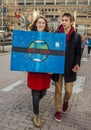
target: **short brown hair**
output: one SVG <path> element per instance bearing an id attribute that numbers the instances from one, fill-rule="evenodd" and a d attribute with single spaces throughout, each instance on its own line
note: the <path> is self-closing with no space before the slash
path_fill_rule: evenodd
<path id="1" fill-rule="evenodd" d="M 66 16 L 70 18 L 70 22 L 74 22 L 75 21 L 74 16 L 70 13 L 65 13 L 61 16 L 63 17 Z"/>

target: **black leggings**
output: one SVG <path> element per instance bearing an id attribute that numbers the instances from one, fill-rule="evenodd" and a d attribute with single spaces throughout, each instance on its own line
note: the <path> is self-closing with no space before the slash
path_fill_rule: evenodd
<path id="1" fill-rule="evenodd" d="M 39 102 L 41 98 L 45 95 L 46 95 L 46 89 L 44 90 L 39 91 L 35 90 L 32 90 L 32 96 L 33 108 L 34 114 L 39 114 Z"/>

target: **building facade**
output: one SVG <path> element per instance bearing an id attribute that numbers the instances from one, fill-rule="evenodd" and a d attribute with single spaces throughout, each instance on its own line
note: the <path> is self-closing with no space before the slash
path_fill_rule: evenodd
<path id="1" fill-rule="evenodd" d="M 27 29 L 26 22 L 27 20 L 31 22 L 31 24 L 33 20 L 34 20 L 37 15 L 41 14 L 47 17 L 49 25 L 52 30 L 52 28 L 56 29 L 58 25 L 59 25 L 61 21 L 60 22 L 61 17 L 64 12 L 69 12 L 73 14 L 75 18 L 75 22 L 74 25 L 77 31 L 83 35 L 91 35 L 91 0 L 2 0 L 1 5 L 1 9 L 3 5 L 4 6 L 6 10 L 3 16 L 2 12 L 1 10 L 1 15 L 0 26 L 3 26 L 3 28 L 6 26 L 12 29 L 16 28 L 17 29 Z"/>

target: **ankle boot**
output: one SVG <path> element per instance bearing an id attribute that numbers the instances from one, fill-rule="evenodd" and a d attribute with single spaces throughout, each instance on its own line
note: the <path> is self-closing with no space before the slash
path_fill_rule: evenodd
<path id="1" fill-rule="evenodd" d="M 34 124 L 35 126 L 39 128 L 41 127 L 41 123 L 39 115 L 34 115 L 34 120 L 33 118 Z"/>

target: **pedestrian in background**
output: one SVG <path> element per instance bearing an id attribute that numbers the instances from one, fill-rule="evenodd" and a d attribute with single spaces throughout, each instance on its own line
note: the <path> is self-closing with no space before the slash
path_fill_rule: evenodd
<path id="1" fill-rule="evenodd" d="M 85 36 L 82 36 L 81 41 L 81 55 L 83 55 L 83 52 L 86 44 L 86 40 Z"/>
<path id="2" fill-rule="evenodd" d="M 91 37 L 89 37 L 86 42 L 87 42 L 87 50 L 88 58 L 90 56 L 91 46 Z"/>
<path id="3" fill-rule="evenodd" d="M 37 127 L 41 127 L 41 123 L 39 113 L 39 105 L 40 99 L 42 99 L 45 94 L 46 96 L 46 91 L 50 86 L 51 74 L 45 73 L 28 72 L 27 84 L 28 86 L 32 91 L 32 100 L 33 106 L 34 116 L 33 121 L 35 126 Z M 31 31 L 43 31 L 48 32 L 49 30 L 48 24 L 46 18 L 42 16 L 39 16 L 33 23 L 31 27 Z"/>
<path id="4" fill-rule="evenodd" d="M 74 27 L 72 26 L 74 22 L 74 17 L 69 13 L 64 13 L 62 16 L 62 24 L 59 26 L 57 31 L 60 33 L 66 33 L 66 44 L 65 61 L 65 67 L 64 74 L 54 74 L 53 73 L 52 78 L 55 83 L 55 110 L 56 108 L 55 116 L 55 120 L 59 122 L 62 120 L 62 112 L 65 113 L 68 111 L 69 105 L 69 101 L 71 97 L 72 93 L 73 85 L 73 83 L 76 79 L 76 74 L 78 71 L 80 66 L 81 56 L 81 36 L 75 32 Z M 63 101 L 62 103 L 62 95 L 63 81 L 63 77 L 64 79 L 64 87 L 65 91 Z M 60 66 L 61 68 L 61 65 Z"/>

